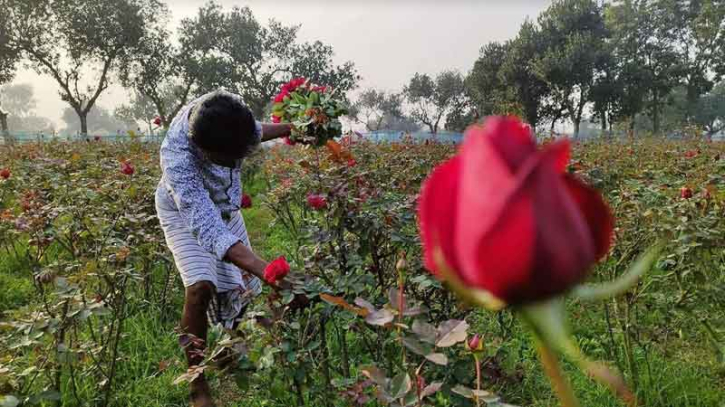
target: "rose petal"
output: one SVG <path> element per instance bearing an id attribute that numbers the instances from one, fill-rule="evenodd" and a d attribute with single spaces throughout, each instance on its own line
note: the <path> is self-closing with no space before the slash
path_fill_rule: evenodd
<path id="1" fill-rule="evenodd" d="M 514 117 L 495 117 L 490 119 L 486 122 L 485 129 L 486 137 L 490 137 L 489 141 L 500 154 L 507 163 L 512 172 L 524 163 L 528 157 L 537 151 L 536 143 L 532 135 L 530 127 L 521 122 L 520 120 Z"/>
<path id="2" fill-rule="evenodd" d="M 440 248 L 449 267 L 456 271 L 460 268 L 455 252 L 455 234 L 456 204 L 461 166 L 461 158 L 457 156 L 436 167 L 422 186 L 418 209 L 418 215 L 419 227 L 424 250 L 424 260 L 426 268 L 436 274 L 440 272 L 434 259 L 433 254 L 436 248 Z"/>
<path id="3" fill-rule="evenodd" d="M 604 201 L 600 193 L 594 189 L 584 184 L 576 178 L 570 175 L 566 175 L 564 179 L 572 197 L 577 204 L 588 225 L 594 243 L 596 259 L 600 259 L 608 253 L 612 242 L 614 223 L 614 219 L 608 206 Z"/>
<path id="4" fill-rule="evenodd" d="M 534 259 L 535 229 L 535 221 L 533 217 L 533 203 L 529 197 L 524 194 L 517 194 L 508 202 L 505 215 L 499 218 L 489 230 L 488 235 L 477 242 L 477 250 L 470 252 L 473 256 L 467 256 L 461 252 L 463 264 L 473 264 L 475 260 L 475 267 L 464 267 L 461 271 L 462 277 L 476 287 L 485 289 L 495 296 L 508 303 L 515 299 L 515 288 L 525 284 L 530 278 L 531 266 Z"/>
<path id="5" fill-rule="evenodd" d="M 565 179 L 559 171 L 561 152 L 560 147 L 554 146 L 541 154 L 541 158 L 537 160 L 521 186 L 520 192 L 528 196 L 533 205 L 533 217 L 536 223 L 535 229 L 534 256 L 530 277 L 523 285 L 512 285 L 504 297 L 509 303 L 528 302 L 547 298 L 564 292 L 585 278 L 590 267 L 596 259 L 594 243 L 585 219 L 576 202 L 571 196 Z"/>
<path id="6" fill-rule="evenodd" d="M 465 253 L 476 253 L 482 240 L 507 208 L 506 204 L 517 187 L 515 175 L 492 141 L 493 137 L 488 123 L 484 126 L 473 126 L 466 131 L 465 140 L 460 152 L 461 162 L 461 182 L 459 197 L 453 201 L 457 209 L 457 216 L 451 220 L 455 223 L 455 246 L 463 270 L 467 270 L 466 274 L 469 278 L 480 272 L 475 255 L 460 256 Z M 499 119 L 488 119 L 494 121 L 494 127 Z"/>

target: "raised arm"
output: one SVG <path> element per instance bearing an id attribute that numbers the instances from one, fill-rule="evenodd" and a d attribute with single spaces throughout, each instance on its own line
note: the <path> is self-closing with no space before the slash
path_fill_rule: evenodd
<path id="1" fill-rule="evenodd" d="M 289 136 L 291 132 L 291 124 L 285 124 L 262 123 L 262 142 L 268 141 Z"/>

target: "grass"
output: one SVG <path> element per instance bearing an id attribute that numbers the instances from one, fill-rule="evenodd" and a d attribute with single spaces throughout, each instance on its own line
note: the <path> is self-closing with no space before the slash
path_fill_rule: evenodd
<path id="1" fill-rule="evenodd" d="M 34 294 L 34 290 L 27 266 L 18 262 L 14 256 L 3 256 L 0 256 L 0 320 L 2 320 L 2 313 L 22 307 L 30 303 Z"/>

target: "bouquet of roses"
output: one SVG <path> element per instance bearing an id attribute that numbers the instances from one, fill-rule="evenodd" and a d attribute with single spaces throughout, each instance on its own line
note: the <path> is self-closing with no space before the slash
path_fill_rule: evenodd
<path id="1" fill-rule="evenodd" d="M 341 135 L 342 131 L 342 125 L 338 118 L 348 113 L 347 107 L 337 98 L 334 91 L 327 87 L 313 84 L 304 78 L 295 78 L 282 86 L 280 93 L 276 96 L 272 110 L 272 121 L 276 123 L 289 123 L 293 124 L 293 130 L 290 138 L 292 142 L 300 142 L 320 146 L 325 145 L 327 141 Z"/>

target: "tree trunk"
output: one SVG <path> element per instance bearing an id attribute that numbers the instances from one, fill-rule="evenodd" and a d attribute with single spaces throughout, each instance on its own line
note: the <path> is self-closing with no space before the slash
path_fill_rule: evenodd
<path id="1" fill-rule="evenodd" d="M 607 128 L 607 118 L 606 111 L 604 110 L 602 110 L 600 114 L 601 118 L 601 129 L 602 133 L 605 133 Z"/>
<path id="2" fill-rule="evenodd" d="M 2 132 L 2 135 L 4 139 L 6 144 L 10 144 L 14 141 L 9 131 L 7 119 L 8 117 L 8 113 L 7 113 L 0 111 L 0 128 Z"/>
<path id="3" fill-rule="evenodd" d="M 80 121 L 81 129 L 81 135 L 84 139 L 88 139 L 88 131 L 87 116 L 87 112 L 79 111 L 77 113 L 79 117 Z"/>
<path id="4" fill-rule="evenodd" d="M 660 125 L 659 96 L 658 92 L 654 92 L 653 96 L 652 111 L 653 131 L 656 136 L 660 131 Z"/>
<path id="5" fill-rule="evenodd" d="M 572 119 L 574 126 L 574 128 L 573 139 L 576 140 L 579 138 L 580 128 L 581 119 L 576 117 Z"/>

